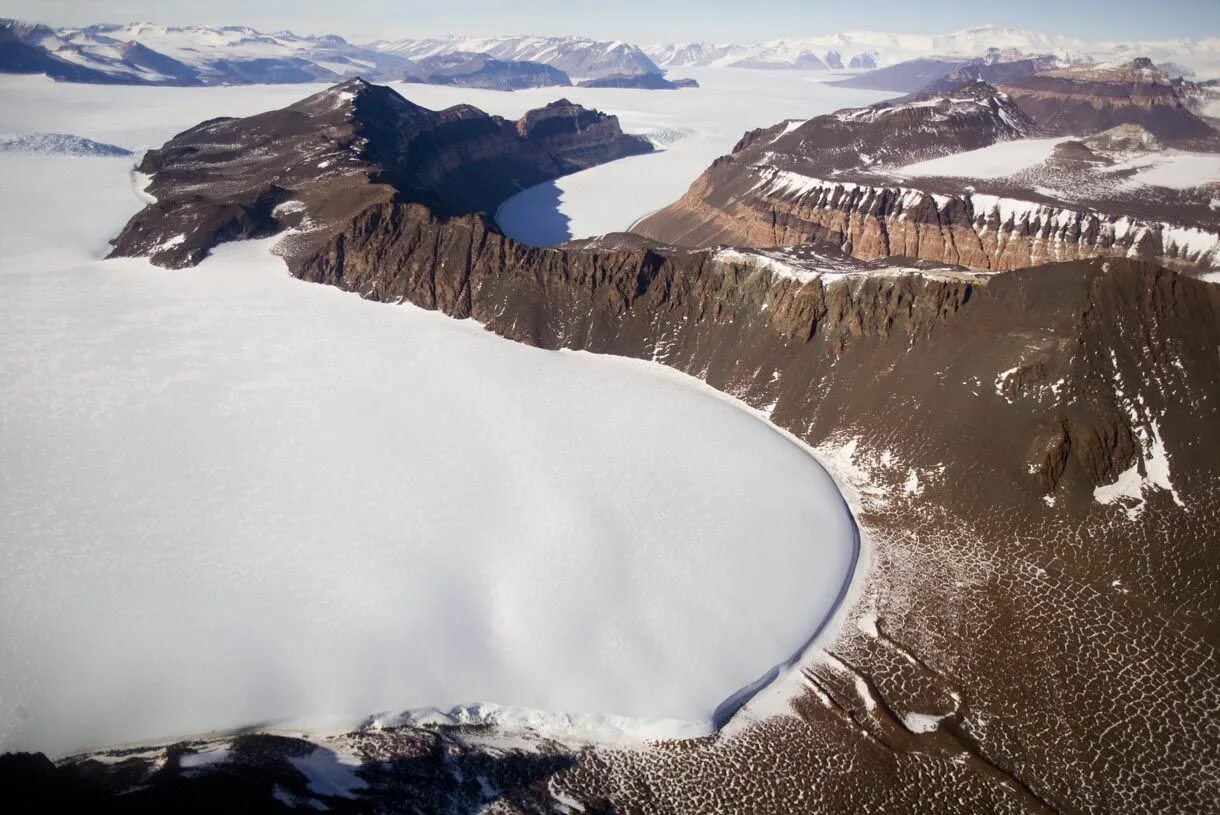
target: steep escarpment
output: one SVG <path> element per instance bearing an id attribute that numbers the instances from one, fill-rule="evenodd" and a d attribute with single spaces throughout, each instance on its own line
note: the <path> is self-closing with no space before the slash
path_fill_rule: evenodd
<path id="1" fill-rule="evenodd" d="M 784 126 L 748 133 L 730 155 L 718 159 L 677 202 L 642 220 L 633 230 L 656 240 L 695 247 L 723 244 L 763 247 L 827 242 L 863 259 L 900 256 L 964 265 L 977 270 L 1005 270 L 1086 257 L 1134 257 L 1187 270 L 1207 270 L 1217 265 L 1220 237 L 1213 208 L 1214 185 L 1176 172 L 1166 184 L 1142 171 L 1197 157 L 1076 142 L 1059 144 L 1047 138 L 1011 97 L 980 82 L 941 94 L 935 93 L 819 117 L 794 128 Z M 1012 142 L 1027 142 L 1029 151 L 1005 149 Z"/>
<path id="2" fill-rule="evenodd" d="M 764 247 L 814 243 L 832 244 L 859 258 L 907 257 L 961 265 L 977 270 L 1004 271 L 1066 260 L 1094 257 L 1136 257 L 1188 270 L 1213 268 L 1218 236 L 1208 229 L 1102 213 L 1034 196 L 1030 200 L 977 192 L 949 196 L 897 184 L 867 185 L 823 179 L 765 167 L 748 170 L 749 195 L 734 198 L 747 182 L 734 179 L 722 187 L 716 168 L 702 176 L 680 201 L 634 227 L 640 234 L 689 246 L 728 245 Z"/>
<path id="3" fill-rule="evenodd" d="M 679 320 L 708 317 L 714 322 L 757 321 L 759 328 L 791 338 L 825 338 L 839 349 L 854 336 L 887 335 L 898 330 L 917 336 L 933 330 L 939 318 L 952 313 L 969 298 L 974 278 L 944 266 L 874 267 L 845 258 L 815 254 L 785 264 L 763 255 L 680 251 L 669 247 L 603 248 L 598 244 L 562 249 L 531 248 L 505 237 L 481 215 L 441 220 L 423 206 L 384 204 L 368 208 L 315 253 L 289 257 L 291 273 L 305 280 L 333 285 L 379 301 L 412 303 L 463 319 L 471 317 L 509 338 L 549 348 L 572 347 L 618 354 L 622 342 L 643 342 L 656 326 L 657 312 Z M 640 324 L 603 333 L 613 321 L 627 318 Z"/>
<path id="4" fill-rule="evenodd" d="M 1218 136 L 1214 129 L 1190 110 L 1190 90 L 1183 80 L 1174 78 L 1144 57 L 1121 66 L 1106 67 L 1078 66 L 1046 70 L 1021 76 L 997 77 L 996 82 L 1050 134 L 1084 136 L 1125 124 L 1139 125 L 1164 141 L 1178 144 L 1209 143 L 1215 149 Z"/>

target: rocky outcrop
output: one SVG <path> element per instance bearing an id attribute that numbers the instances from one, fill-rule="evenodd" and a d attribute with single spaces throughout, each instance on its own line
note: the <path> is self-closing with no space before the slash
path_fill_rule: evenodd
<path id="1" fill-rule="evenodd" d="M 354 79 L 280 110 L 241 119 L 215 119 L 184 132 L 144 157 L 138 170 L 153 177 L 147 191 L 158 200 L 133 217 L 114 243 L 114 256 L 148 255 L 159 265 L 178 267 L 196 264 L 220 241 L 272 235 L 296 227 L 295 244 L 306 245 L 326 239 L 331 230 L 371 204 L 394 199 L 418 202 L 443 215 L 493 211 L 504 199 L 529 186 L 623 156 L 652 151 L 647 139 L 622 134 L 617 118 L 562 101 L 528 113 L 518 122 L 509 122 L 464 104 L 436 112 L 413 104 L 391 90 Z"/>
<path id="2" fill-rule="evenodd" d="M 1125 124 L 1139 125 L 1167 143 L 1217 145 L 1217 131 L 1191 111 L 1191 96 L 1182 79 L 1173 79 L 1147 59 L 1137 59 L 1120 67 L 1080 66 L 1000 79 L 1000 86 L 1050 134 L 1084 136 Z"/>
<path id="3" fill-rule="evenodd" d="M 1040 202 L 976 193 L 941 195 L 901 186 L 873 186 L 819 179 L 767 168 L 753 171 L 751 197 L 724 208 L 711 204 L 725 195 L 709 172 L 678 202 L 634 227 L 644 235 L 695 247 L 722 244 L 757 247 L 818 243 L 832 244 L 861 259 L 908 257 L 958 265 L 981 271 L 1003 271 L 1090 257 L 1139 258 L 1185 270 L 1208 269 L 1216 265 L 1217 235 L 1198 229 Z"/>
<path id="4" fill-rule="evenodd" d="M 485 54 L 456 52 L 426 58 L 410 63 L 404 76 L 407 82 L 507 91 L 529 88 L 557 86 L 566 87 L 572 84 L 568 75 L 559 69 L 543 63 L 518 60 L 500 60 Z"/>
<path id="5" fill-rule="evenodd" d="M 1012 175 L 981 179 L 938 179 L 934 175 L 908 174 L 907 168 L 925 161 L 1041 134 L 1011 97 L 980 82 L 943 94 L 929 94 L 818 117 L 798 125 L 787 123 L 747 133 L 730 154 L 717 160 L 677 202 L 642 220 L 632 229 L 654 240 L 694 247 L 724 244 L 759 248 L 825 242 L 863 259 L 901 256 L 961 265 L 977 270 L 1000 271 L 1087 257 L 1138 258 L 1188 271 L 1207 270 L 1220 264 L 1220 238 L 1208 188 L 1148 190 L 1109 172 L 1130 155 L 1104 152 L 1130 142 L 1130 134 L 1091 143 L 1067 142 L 1057 145 L 1043 164 L 1015 170 Z M 1139 148 L 1147 151 L 1157 143 L 1152 138 Z"/>
<path id="6" fill-rule="evenodd" d="M 643 73 L 641 74 L 618 74 L 585 80 L 578 83 L 579 87 L 592 88 L 616 88 L 658 90 L 676 90 L 679 86 L 657 73 Z"/>
<path id="7" fill-rule="evenodd" d="M 516 124 L 517 133 L 526 141 L 559 158 L 564 164 L 567 172 L 584 169 L 628 156 L 652 151 L 651 143 L 642 137 L 623 135 L 617 116 L 585 108 L 566 99 L 562 99 L 528 112 Z"/>

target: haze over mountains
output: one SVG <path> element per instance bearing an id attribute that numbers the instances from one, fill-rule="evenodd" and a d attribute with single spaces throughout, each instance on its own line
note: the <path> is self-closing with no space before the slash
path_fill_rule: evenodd
<path id="1" fill-rule="evenodd" d="M 503 61 L 537 63 L 561 70 L 574 80 L 661 73 L 677 68 L 706 66 L 823 71 L 863 71 L 923 58 L 966 61 L 996 49 L 1010 54 L 1049 55 L 1066 65 L 1083 62 L 1122 63 L 1141 56 L 1203 78 L 1220 75 L 1220 39 L 1137 42 L 1098 42 L 1025 30 L 983 27 L 937 35 L 852 32 L 747 44 L 679 43 L 644 45 L 579 37 L 516 36 L 411 38 L 356 44 L 334 35 L 304 36 L 285 31 L 267 33 L 243 26 L 164 26 L 145 23 L 56 29 L 35 23 L 0 21 L 0 73 L 45 73 L 55 79 L 80 82 L 185 85 L 302 82 L 335 82 L 358 75 L 370 80 L 396 80 L 410 72 L 413 61 L 455 54 L 475 54 Z"/>

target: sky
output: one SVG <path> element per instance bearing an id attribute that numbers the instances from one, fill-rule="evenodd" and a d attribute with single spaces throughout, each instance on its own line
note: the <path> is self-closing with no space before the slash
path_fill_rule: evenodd
<path id="1" fill-rule="evenodd" d="M 709 40 L 744 43 L 856 30 L 939 33 L 986 24 L 1023 28 L 1104 40 L 1140 40 L 1188 37 L 1195 39 L 1220 36 L 1220 0 L 1160 0 L 1151 6 L 1144 0 L 1026 0 L 1016 3 L 991 3 L 974 0 L 937 0 L 917 3 L 910 0 L 870 0 L 866 3 L 819 0 L 463 0 L 256 0 L 0 0 L 0 16 L 59 25 L 143 21 L 167 24 L 242 24 L 265 30 L 289 29 L 299 33 L 336 33 L 357 41 L 449 34 L 575 34 L 640 43 Z"/>

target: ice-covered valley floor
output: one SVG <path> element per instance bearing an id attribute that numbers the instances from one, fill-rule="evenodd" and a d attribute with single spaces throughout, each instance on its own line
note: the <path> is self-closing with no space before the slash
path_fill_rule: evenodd
<path id="1" fill-rule="evenodd" d="M 809 454 L 748 412 L 660 366 L 526 348 L 459 321 L 410 307 L 383 305 L 290 278 L 266 241 L 225 245 L 196 270 L 166 271 L 139 260 L 101 261 L 108 240 L 141 204 L 129 175 L 131 159 L 0 155 L 0 460 L 0 747 L 53 752 L 286 719 L 309 725 L 349 724 L 377 711 L 486 702 L 552 711 L 609 714 L 706 726 L 717 704 L 799 650 L 832 611 L 853 565 L 855 530 L 835 485 Z M 153 145 L 202 118 L 274 108 L 310 92 L 300 86 L 188 89 L 110 88 L 6 77 L 0 84 L 0 132 L 66 132 L 132 148 Z"/>

